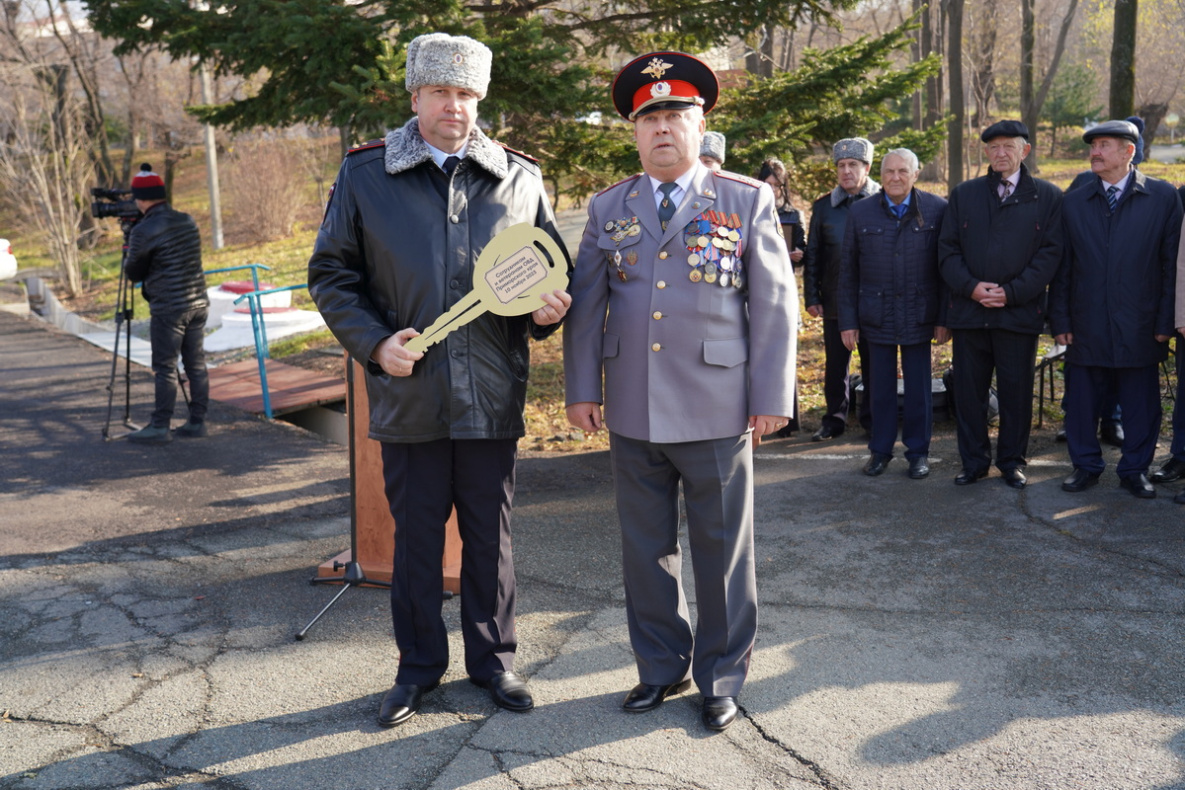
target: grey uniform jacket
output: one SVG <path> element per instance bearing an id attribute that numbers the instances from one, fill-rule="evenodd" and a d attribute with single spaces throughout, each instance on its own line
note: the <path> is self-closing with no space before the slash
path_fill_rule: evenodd
<path id="1" fill-rule="evenodd" d="M 793 415 L 798 300 L 794 278 L 769 187 L 761 182 L 726 172 L 713 173 L 697 163 L 688 191 L 665 232 L 661 230 L 650 180 L 644 175 L 634 176 L 603 191 L 589 203 L 589 216 L 577 257 L 570 308 L 564 328 L 564 354 L 567 403 L 603 402 L 608 430 L 636 440 L 665 443 L 718 439 L 746 433 L 749 415 Z M 736 264 L 723 286 L 723 265 L 712 284 L 706 280 L 706 263 L 691 267 L 692 248 L 711 257 L 695 244 L 700 236 L 718 235 L 721 226 L 739 236 L 741 288 L 735 285 Z M 692 282 L 692 270 L 700 272 L 700 282 Z"/>

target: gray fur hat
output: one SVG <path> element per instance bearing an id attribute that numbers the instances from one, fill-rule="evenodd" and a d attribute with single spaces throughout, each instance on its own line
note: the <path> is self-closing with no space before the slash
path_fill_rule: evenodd
<path id="1" fill-rule="evenodd" d="M 699 156 L 709 156 L 724 165 L 726 152 L 726 137 L 721 133 L 713 131 L 706 131 L 703 136 Z"/>
<path id="2" fill-rule="evenodd" d="M 874 146 L 872 142 L 862 137 L 840 139 L 833 147 L 832 156 L 834 164 L 843 159 L 855 159 L 871 165 L 874 157 Z"/>
<path id="3" fill-rule="evenodd" d="M 490 78 L 492 59 L 491 50 L 483 44 L 467 36 L 454 36 L 443 33 L 432 33 L 419 36 L 410 42 L 407 49 L 406 76 L 406 88 L 410 93 L 426 85 L 441 85 L 467 89 L 472 91 L 480 101 L 485 98 Z"/>

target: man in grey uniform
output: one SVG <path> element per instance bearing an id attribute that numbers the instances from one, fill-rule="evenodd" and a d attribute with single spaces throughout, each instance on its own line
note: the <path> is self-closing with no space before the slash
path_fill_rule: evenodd
<path id="1" fill-rule="evenodd" d="M 623 68 L 611 88 L 615 106 L 633 125 L 643 171 L 594 197 L 578 255 L 564 340 L 567 410 L 570 423 L 589 432 L 608 426 L 623 545 L 623 566 L 629 630 L 641 681 L 627 696 L 623 707 L 632 713 L 650 710 L 694 680 L 703 695 L 702 719 L 708 729 L 723 730 L 734 720 L 755 637 L 757 617 L 753 539 L 752 447 L 757 438 L 784 426 L 792 414 L 798 302 L 792 273 L 769 186 L 744 176 L 708 170 L 698 161 L 705 115 L 719 94 L 716 75 L 701 61 L 682 53 L 658 52 L 639 57 Z M 694 633 L 681 583 L 678 490 L 682 482 L 699 609 Z"/>

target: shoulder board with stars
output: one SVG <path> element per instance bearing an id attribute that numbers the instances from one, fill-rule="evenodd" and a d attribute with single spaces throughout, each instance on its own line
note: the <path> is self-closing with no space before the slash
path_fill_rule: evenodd
<path id="1" fill-rule="evenodd" d="M 743 175 L 725 171 L 718 171 L 713 175 L 720 177 L 750 186 L 755 188 L 759 188 L 764 185 L 764 182 Z"/>
<path id="2" fill-rule="evenodd" d="M 348 150 L 346 156 L 379 147 L 385 146 L 385 139 L 379 138 L 381 139 L 372 140 L 362 143 Z"/>
<path id="3" fill-rule="evenodd" d="M 518 150 L 498 141 L 493 141 L 493 142 L 507 151 L 523 158 L 533 163 L 538 164 L 539 160 L 530 155 Z"/>
<path id="4" fill-rule="evenodd" d="M 605 193 L 619 186 L 638 179 L 644 174 L 639 173 L 628 177 L 607 187 L 596 193 L 595 197 Z"/>

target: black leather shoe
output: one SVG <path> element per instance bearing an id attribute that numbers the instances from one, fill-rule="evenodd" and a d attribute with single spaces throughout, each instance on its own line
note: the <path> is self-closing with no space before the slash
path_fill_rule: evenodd
<path id="1" fill-rule="evenodd" d="M 420 707 L 424 694 L 439 686 L 438 681 L 427 685 L 405 684 L 397 684 L 390 689 L 385 696 L 382 703 L 378 720 L 379 725 L 385 727 L 393 727 L 406 721 L 416 714 Z"/>
<path id="2" fill-rule="evenodd" d="M 1151 474 L 1148 478 L 1154 483 L 1164 483 L 1173 482 L 1180 479 L 1185 476 L 1185 462 L 1180 461 L 1175 458 L 1170 458 L 1156 471 Z"/>
<path id="3" fill-rule="evenodd" d="M 892 456 L 873 453 L 863 468 L 863 474 L 870 476 L 879 476 L 884 472 L 888 464 L 892 460 Z"/>
<path id="4" fill-rule="evenodd" d="M 928 456 L 923 456 L 909 460 L 909 467 L 908 476 L 912 479 L 922 479 L 928 476 L 930 472 L 930 468 L 928 464 Z"/>
<path id="5" fill-rule="evenodd" d="M 1100 428 L 1100 440 L 1105 444 L 1115 447 L 1122 447 L 1124 439 L 1124 433 L 1121 424 L 1115 423 L 1103 423 Z"/>
<path id="6" fill-rule="evenodd" d="M 964 468 L 954 479 L 954 484 L 960 486 L 964 486 L 976 483 L 979 480 L 987 476 L 987 470 L 973 470 Z"/>
<path id="7" fill-rule="evenodd" d="M 705 697 L 703 701 L 702 718 L 704 725 L 709 729 L 715 731 L 723 731 L 735 720 L 738 710 L 735 697 Z"/>
<path id="8" fill-rule="evenodd" d="M 1099 474 L 1091 473 L 1085 470 L 1076 468 L 1072 474 L 1063 481 L 1062 486 L 1062 490 L 1073 493 L 1081 492 L 1097 484 L 1099 478 Z"/>
<path id="9" fill-rule="evenodd" d="M 1119 482 L 1121 486 L 1138 498 L 1147 499 L 1155 498 L 1157 494 L 1154 486 L 1142 472 L 1135 475 L 1131 475 L 1121 478 Z"/>
<path id="10" fill-rule="evenodd" d="M 1059 429 L 1055 436 L 1055 442 L 1066 442 L 1067 440 L 1066 431 L 1064 427 Z"/>
<path id="11" fill-rule="evenodd" d="M 691 680 L 683 680 L 676 684 L 658 685 L 639 683 L 628 693 L 622 706 L 627 712 L 638 713 L 652 710 L 658 707 L 666 697 L 681 693 L 689 689 L 691 684 Z"/>
<path id="12" fill-rule="evenodd" d="M 487 681 L 481 681 L 471 678 L 472 683 L 488 690 L 494 703 L 504 709 L 516 712 L 524 712 L 532 709 L 534 705 L 533 697 L 525 681 L 515 673 L 510 670 L 496 675 Z"/>
<path id="13" fill-rule="evenodd" d="M 1176 495 L 1172 501 L 1176 504 L 1185 504 L 1185 489 Z"/>
<path id="14" fill-rule="evenodd" d="M 838 437 L 843 434 L 843 430 L 838 430 L 827 424 L 823 424 L 817 431 L 812 434 L 811 441 L 818 442 Z"/>
<path id="15" fill-rule="evenodd" d="M 1027 483 L 1027 479 L 1024 473 L 1018 468 L 1001 469 L 1002 478 L 1006 485 L 1015 489 L 1023 489 Z"/>

